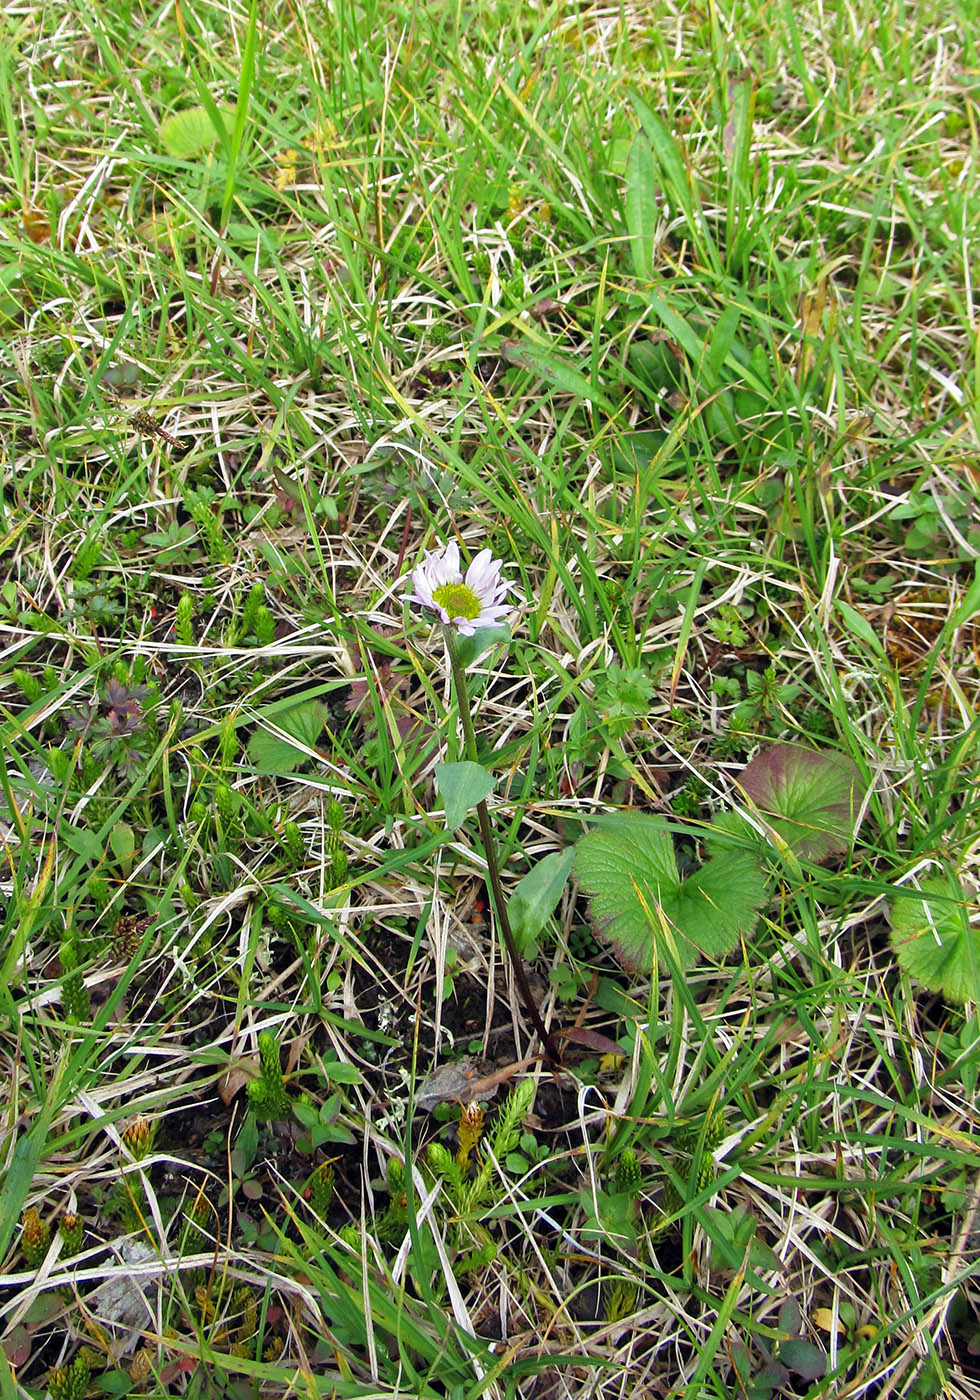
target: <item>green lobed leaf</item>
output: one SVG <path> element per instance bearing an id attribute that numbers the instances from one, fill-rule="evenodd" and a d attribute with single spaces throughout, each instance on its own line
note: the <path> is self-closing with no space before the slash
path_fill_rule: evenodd
<path id="1" fill-rule="evenodd" d="M 720 960 L 736 943 L 741 935 L 751 933 L 759 909 L 767 902 L 767 882 L 755 859 L 745 852 L 729 851 L 717 855 L 708 860 L 681 885 L 677 893 L 676 912 L 668 911 L 698 950 L 707 956 Z"/>
<path id="2" fill-rule="evenodd" d="M 766 879 L 751 853 L 729 849 L 711 858 L 686 880 L 679 879 L 669 827 L 660 817 L 640 814 L 622 814 L 609 818 L 578 841 L 573 870 L 581 886 L 591 897 L 591 915 L 597 933 L 610 943 L 621 962 L 629 969 L 647 972 L 652 966 L 655 947 L 666 950 L 682 970 L 693 965 L 701 956 L 720 960 L 754 926 L 756 915 L 767 899 Z"/>
<path id="3" fill-rule="evenodd" d="M 848 849 L 856 833 L 861 797 L 861 776 L 852 761 L 839 753 L 823 753 L 792 744 L 779 743 L 762 750 L 742 771 L 736 780 L 739 786 L 780 840 L 802 859 L 819 861 Z"/>
<path id="4" fill-rule="evenodd" d="M 447 830 L 454 831 L 459 827 L 468 813 L 489 795 L 495 784 L 495 780 L 481 765 L 467 761 L 457 763 L 436 765 L 434 772 L 436 784 L 444 803 Z"/>
<path id="5" fill-rule="evenodd" d="M 930 990 L 943 993 L 948 999 L 961 1003 L 980 1000 L 980 927 L 971 923 L 968 897 L 958 879 L 950 875 L 924 880 L 919 890 L 896 899 L 891 908 L 891 944 L 901 967 Z"/>

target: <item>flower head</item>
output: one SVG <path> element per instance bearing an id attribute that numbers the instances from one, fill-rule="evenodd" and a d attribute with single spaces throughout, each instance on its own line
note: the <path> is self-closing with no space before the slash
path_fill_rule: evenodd
<path id="1" fill-rule="evenodd" d="M 422 561 L 411 573 L 411 590 L 406 597 L 438 613 L 442 622 L 453 627 L 463 636 L 471 636 L 478 628 L 489 627 L 503 621 L 512 609 L 504 600 L 512 585 L 501 577 L 502 561 L 494 559 L 489 549 L 482 550 L 473 560 L 464 574 L 461 570 L 458 546 L 453 541 L 447 546 L 427 552 Z"/>

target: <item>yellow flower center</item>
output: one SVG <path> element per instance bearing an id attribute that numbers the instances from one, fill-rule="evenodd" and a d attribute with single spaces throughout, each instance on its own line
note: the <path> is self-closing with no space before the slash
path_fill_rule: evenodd
<path id="1" fill-rule="evenodd" d="M 458 584 L 446 584 L 435 590 L 432 595 L 434 601 L 443 608 L 450 618 L 474 619 L 480 615 L 481 604 L 473 590 L 463 582 Z"/>

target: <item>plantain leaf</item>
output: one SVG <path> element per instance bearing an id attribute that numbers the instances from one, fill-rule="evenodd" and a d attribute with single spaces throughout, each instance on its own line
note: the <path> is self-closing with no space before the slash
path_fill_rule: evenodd
<path id="1" fill-rule="evenodd" d="M 653 274 L 657 208 L 656 175 L 650 143 L 642 132 L 636 135 L 630 150 L 626 171 L 625 213 L 634 273 L 639 280 L 649 281 Z"/>
<path id="2" fill-rule="evenodd" d="M 562 355 L 540 347 L 508 342 L 501 347 L 502 358 L 509 363 L 517 365 L 542 379 L 555 391 L 590 402 L 610 415 L 615 412 L 611 403 L 601 392 L 594 388 L 589 378 L 567 361 Z"/>
<path id="3" fill-rule="evenodd" d="M 980 1000 L 980 927 L 971 922 L 968 898 L 958 879 L 951 875 L 924 880 L 920 889 L 896 899 L 891 908 L 891 942 L 900 966 L 930 990 L 943 993 L 949 1000 L 961 1003 Z"/>
<path id="4" fill-rule="evenodd" d="M 650 972 L 656 948 L 669 950 L 671 959 L 685 970 L 702 956 L 720 960 L 754 926 L 756 915 L 767 899 L 766 879 L 751 853 L 743 850 L 723 850 L 683 881 L 678 874 L 671 835 L 666 823 L 654 815 L 622 814 L 604 819 L 600 827 L 584 835 L 577 844 L 573 871 L 582 888 L 591 896 L 591 917 L 597 933 L 610 943 L 621 962 L 631 970 Z"/>

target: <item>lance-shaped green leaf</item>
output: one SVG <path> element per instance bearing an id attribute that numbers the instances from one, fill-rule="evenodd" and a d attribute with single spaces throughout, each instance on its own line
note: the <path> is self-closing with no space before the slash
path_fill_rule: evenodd
<path id="1" fill-rule="evenodd" d="M 692 966 L 701 956 L 720 960 L 754 925 L 757 913 L 767 900 L 766 880 L 754 857 L 744 850 L 723 850 L 682 881 L 678 873 L 671 834 L 665 822 L 652 815 L 623 814 L 603 819 L 601 827 L 584 835 L 577 844 L 573 873 L 590 898 L 591 915 L 596 932 L 611 945 L 620 960 L 628 969 L 650 972 L 656 945 L 683 969 Z"/>
<path id="2" fill-rule="evenodd" d="M 574 855 L 574 849 L 561 852 L 551 852 L 534 865 L 520 881 L 507 902 L 508 919 L 519 951 L 525 953 L 529 945 L 541 931 L 560 899 L 570 872 Z"/>
<path id="3" fill-rule="evenodd" d="M 516 364 L 541 378 L 555 391 L 588 401 L 612 416 L 615 410 L 609 400 L 594 387 L 590 379 L 562 356 L 543 347 L 507 342 L 501 348 L 501 356 L 509 363 Z"/>
<path id="4" fill-rule="evenodd" d="M 638 133 L 631 146 L 626 171 L 625 213 L 634 273 L 640 279 L 649 280 L 653 274 L 655 239 L 657 220 L 656 176 L 654 162 L 649 142 L 643 133 Z"/>
<path id="5" fill-rule="evenodd" d="M 896 898 L 891 908 L 891 943 L 900 965 L 929 990 L 942 993 L 953 1002 L 980 1001 L 980 927 L 971 920 L 970 902 L 958 879 L 950 875 L 924 880 L 919 889 Z M 975 919 L 978 911 L 974 900 L 972 912 Z"/>

